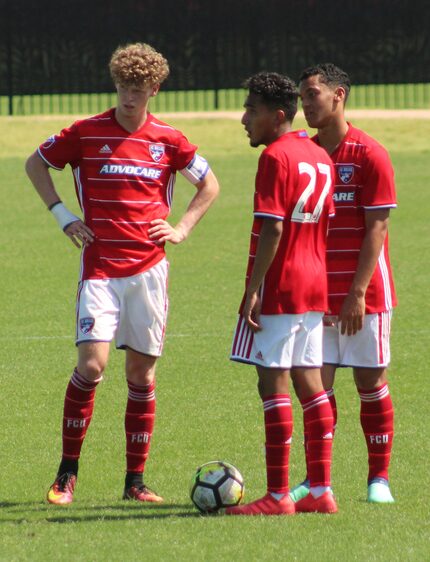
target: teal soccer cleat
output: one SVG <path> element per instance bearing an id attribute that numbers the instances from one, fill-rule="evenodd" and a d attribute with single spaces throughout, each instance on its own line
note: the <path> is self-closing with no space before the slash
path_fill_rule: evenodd
<path id="1" fill-rule="evenodd" d="M 290 490 L 289 495 L 293 502 L 295 503 L 299 501 L 308 495 L 310 489 L 310 485 L 309 480 L 304 480 L 304 481 L 297 485 L 293 488 Z"/>
<path id="2" fill-rule="evenodd" d="M 371 503 L 394 503 L 395 501 L 392 495 L 390 490 L 388 481 L 382 478 L 375 478 L 369 483 L 368 488 L 367 497 L 367 501 Z"/>

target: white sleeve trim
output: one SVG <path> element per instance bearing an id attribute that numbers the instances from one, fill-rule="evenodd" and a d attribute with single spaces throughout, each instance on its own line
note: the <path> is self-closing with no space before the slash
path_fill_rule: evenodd
<path id="1" fill-rule="evenodd" d="M 204 158 L 200 156 L 196 153 L 190 163 L 183 169 L 178 171 L 189 181 L 193 184 L 196 184 L 203 180 L 207 174 L 210 168 L 207 162 Z"/>
<path id="2" fill-rule="evenodd" d="M 285 217 L 268 213 L 258 212 L 254 212 L 254 216 L 256 217 L 260 217 L 265 218 L 263 217 L 271 218 L 279 220 L 284 221 Z"/>
<path id="3" fill-rule="evenodd" d="M 397 208 L 397 204 L 393 203 L 395 204 L 389 204 L 374 206 L 364 206 L 362 207 L 366 210 L 373 210 L 388 208 Z"/>
<path id="4" fill-rule="evenodd" d="M 45 162 L 48 166 L 60 171 L 64 169 L 56 166 L 55 166 L 47 160 L 43 154 L 41 152 L 39 147 L 37 150 L 37 151 L 39 155 Z"/>

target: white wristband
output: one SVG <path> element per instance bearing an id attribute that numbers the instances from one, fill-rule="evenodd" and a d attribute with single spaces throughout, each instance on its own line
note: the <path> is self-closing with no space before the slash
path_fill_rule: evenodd
<path id="1" fill-rule="evenodd" d="M 50 210 L 56 219 L 60 227 L 63 231 L 73 222 L 81 219 L 68 210 L 62 202 L 58 202 L 51 207 Z"/>

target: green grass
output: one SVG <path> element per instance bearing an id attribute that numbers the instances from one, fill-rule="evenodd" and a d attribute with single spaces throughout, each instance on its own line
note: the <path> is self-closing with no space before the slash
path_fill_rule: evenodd
<path id="1" fill-rule="evenodd" d="M 92 114 L 103 111 L 106 107 L 113 106 L 116 101 L 116 95 L 112 93 L 17 95 L 12 97 L 12 115 L 27 115 L 50 114 L 56 115 L 69 114 Z M 430 83 L 419 83 L 417 84 L 392 84 L 358 85 L 353 87 L 348 102 L 348 107 L 352 108 L 395 109 L 426 109 L 430 107 Z M 170 91 L 162 90 L 152 102 L 153 110 L 157 112 L 211 111 L 216 110 L 236 110 L 242 108 L 243 100 L 243 89 L 221 89 L 220 90 Z M 10 114 L 9 100 L 7 96 L 0 96 L 0 115 L 6 115 Z"/>
<path id="2" fill-rule="evenodd" d="M 123 421 L 126 392 L 123 371 L 123 353 L 113 350 L 104 382 L 99 387 L 94 418 L 84 445 L 75 503 L 65 509 L 46 505 L 44 495 L 55 474 L 61 451 L 60 431 L 64 391 L 76 359 L 73 338 L 78 252 L 62 234 L 29 185 L 23 171 L 24 159 L 38 143 L 69 122 L 66 116 L 60 120 L 1 120 L 2 272 L 0 279 L 2 322 L 0 334 L 1 458 L 0 483 L 0 560 L 5 561 L 176 561 L 284 560 L 317 561 L 428 561 L 429 512 L 428 505 L 428 402 L 426 398 L 428 345 L 429 201 L 427 197 L 430 121 L 355 121 L 389 148 L 396 171 L 399 206 L 392 214 L 390 233 L 392 256 L 400 304 L 393 320 L 391 390 L 396 409 L 396 432 L 390 480 L 397 504 L 389 506 L 366 505 L 366 451 L 358 420 L 359 402 L 348 370 L 340 371 L 336 385 L 340 420 L 334 446 L 333 482 L 340 510 L 336 516 L 301 515 L 289 518 L 201 518 L 188 500 L 188 483 L 197 465 L 218 457 L 234 463 L 245 476 L 248 501 L 265 493 L 262 415 L 253 368 L 227 361 L 244 279 L 251 215 L 254 176 L 259 150 L 251 149 L 239 123 L 225 120 L 170 120 L 198 145 L 221 180 L 222 192 L 216 204 L 185 244 L 167 249 L 171 267 L 170 290 L 171 308 L 165 352 L 158 365 L 157 420 L 146 480 L 167 499 L 163 506 L 141 506 L 120 501 L 125 467 Z M 294 398 L 295 426 L 290 479 L 293 484 L 303 476 L 301 409 Z M 172 220 L 180 215 L 194 190 L 178 177 Z M 53 174 L 67 206 L 76 209 L 70 172 Z"/>

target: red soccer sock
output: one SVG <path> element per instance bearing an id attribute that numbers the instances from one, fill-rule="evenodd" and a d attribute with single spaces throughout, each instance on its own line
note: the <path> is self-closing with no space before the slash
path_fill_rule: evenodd
<path id="1" fill-rule="evenodd" d="M 301 400 L 303 410 L 304 424 L 304 429 L 306 437 L 306 447 L 307 477 L 311 487 L 321 486 L 328 487 L 331 485 L 331 464 L 333 432 L 333 420 L 332 407 L 325 391 L 322 391 L 304 400 Z"/>
<path id="2" fill-rule="evenodd" d="M 333 418 L 333 428 L 332 432 L 333 438 L 335 433 L 337 422 L 337 405 L 333 387 L 330 389 L 326 390 L 327 397 L 329 401 L 331 407 Z M 309 480 L 309 464 L 308 443 L 308 435 L 306 431 L 306 425 L 304 422 L 304 446 L 306 466 L 306 480 Z"/>
<path id="3" fill-rule="evenodd" d="M 388 480 L 388 471 L 391 455 L 394 430 L 394 417 L 393 406 L 387 383 L 370 391 L 366 390 L 358 389 L 361 402 L 360 419 L 362 427 L 367 443 L 369 468 L 368 479 L 369 483 L 373 478 L 383 478 Z"/>
<path id="4" fill-rule="evenodd" d="M 142 473 L 149 453 L 150 443 L 154 425 L 156 400 L 155 399 L 155 382 L 145 386 L 135 385 L 128 381 L 129 393 L 125 416 L 126 446 L 127 473 Z"/>
<path id="5" fill-rule="evenodd" d="M 95 381 L 89 381 L 85 378 L 75 369 L 66 390 L 64 405 L 63 424 L 63 459 L 68 459 L 76 461 L 79 459 L 82 446 L 88 427 L 91 421 L 94 407 L 94 401 L 97 384 L 102 380 L 102 377 Z"/>
<path id="6" fill-rule="evenodd" d="M 266 450 L 266 462 L 267 488 L 269 492 L 284 493 L 288 493 L 289 489 L 288 475 L 289 467 L 289 456 L 293 425 L 292 412 L 290 396 L 287 394 L 274 394 L 263 399 L 264 416 L 266 440 L 265 448 Z"/>

